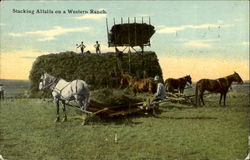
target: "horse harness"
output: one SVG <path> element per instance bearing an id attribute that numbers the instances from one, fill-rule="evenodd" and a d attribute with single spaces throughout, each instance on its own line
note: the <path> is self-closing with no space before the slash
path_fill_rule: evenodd
<path id="1" fill-rule="evenodd" d="M 226 83 L 226 86 L 229 86 L 229 83 L 227 78 L 222 78 L 218 79 L 217 80 L 218 84 L 219 82 L 220 88 L 224 88 L 223 87 L 220 80 L 221 79 L 225 79 Z"/>
<path id="2" fill-rule="evenodd" d="M 72 83 L 73 82 L 70 82 L 61 89 L 57 89 L 56 86 L 59 81 L 59 79 L 55 84 L 54 82 L 54 86 L 50 89 L 53 89 L 51 90 L 59 94 L 63 99 L 59 98 L 62 100 L 65 99 L 63 100 L 68 100 L 71 98 L 69 97 L 70 98 L 65 98 L 61 93 L 63 90 L 64 89 Z M 76 93 L 75 93 L 72 95 L 70 96 L 77 95 L 77 84 L 76 86 Z M 73 93 L 73 91 L 72 86 L 71 88 L 70 88 Z M 77 79 L 76 83 L 76 85 L 78 81 Z"/>
<path id="3" fill-rule="evenodd" d="M 47 85 L 46 85 L 42 88 L 46 89 L 51 88 L 53 90 L 56 85 L 59 81 L 59 79 L 57 78 L 55 78 L 51 81 L 53 82 L 51 82 Z M 43 84 L 43 81 L 42 82 Z"/>

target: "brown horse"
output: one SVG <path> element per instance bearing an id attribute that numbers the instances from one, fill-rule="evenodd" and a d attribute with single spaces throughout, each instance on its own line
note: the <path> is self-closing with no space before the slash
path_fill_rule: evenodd
<path id="1" fill-rule="evenodd" d="M 241 78 L 238 73 L 234 72 L 234 74 L 227 76 L 226 77 L 213 80 L 211 79 L 202 79 L 197 82 L 196 87 L 195 95 L 196 97 L 196 106 L 198 101 L 199 105 L 200 105 L 200 101 L 202 101 L 202 104 L 205 105 L 203 98 L 203 93 L 206 91 L 217 93 L 220 93 L 220 99 L 219 104 L 221 104 L 222 97 L 224 97 L 224 104 L 225 106 L 226 96 L 226 95 L 230 86 L 231 86 L 232 82 L 237 82 L 242 84 L 243 82 Z"/>
<path id="2" fill-rule="evenodd" d="M 187 81 L 191 86 L 192 82 L 191 77 L 192 76 L 188 75 L 178 79 L 170 78 L 166 79 L 164 83 L 166 88 L 168 92 L 170 92 L 174 93 L 175 88 L 176 89 L 181 93 L 183 93 L 186 85 L 187 85 Z"/>
<path id="3" fill-rule="evenodd" d="M 123 74 L 121 75 L 120 88 L 121 88 L 125 86 L 128 87 L 131 85 L 133 79 L 134 79 L 131 75 L 127 74 Z"/>
<path id="4" fill-rule="evenodd" d="M 133 91 L 135 96 L 139 91 L 139 93 L 143 92 L 147 92 L 154 93 L 156 90 L 156 84 L 153 79 L 154 78 L 137 79 L 139 78 L 132 77 L 131 75 L 127 74 L 123 74 L 121 77 L 121 83 L 120 87 L 125 86 L 123 85 L 127 85 L 129 89 Z"/>

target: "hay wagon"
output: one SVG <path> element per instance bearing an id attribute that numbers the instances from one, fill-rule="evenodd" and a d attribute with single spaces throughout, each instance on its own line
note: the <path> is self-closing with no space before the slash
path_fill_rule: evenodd
<path id="1" fill-rule="evenodd" d="M 99 103 L 92 100 L 88 108 L 88 111 L 82 110 L 79 106 L 67 103 L 66 104 L 66 105 L 74 108 L 83 113 L 83 124 L 84 124 L 92 118 L 96 116 L 98 117 L 105 118 L 121 117 L 125 117 L 131 115 L 140 114 L 142 115 L 150 113 L 154 114 L 157 109 L 158 111 L 159 107 L 158 103 L 151 103 L 150 99 L 146 100 L 148 101 L 143 102 L 126 104 L 114 105 L 111 106 L 111 105 Z"/>
<path id="2" fill-rule="evenodd" d="M 135 22 L 130 23 L 130 18 L 128 18 L 127 23 L 123 23 L 123 18 L 121 18 L 121 22 L 120 24 L 116 24 L 114 18 L 114 24 L 111 29 L 112 30 L 109 30 L 108 25 L 108 20 L 106 19 L 107 32 L 108 40 L 108 46 L 111 47 L 115 47 L 117 52 L 117 47 L 125 47 L 125 49 L 121 52 L 124 52 L 128 47 L 129 53 L 131 47 L 136 53 L 137 51 L 133 48 L 137 46 L 141 47 L 142 52 L 141 50 L 142 54 L 144 51 L 144 47 L 146 46 L 150 46 L 150 39 L 155 32 L 154 25 L 153 27 L 150 23 L 150 16 L 148 20 L 149 24 L 145 23 L 144 24 L 143 17 L 141 23 L 136 22 L 137 18 L 135 16 L 134 21 Z"/>
<path id="3" fill-rule="evenodd" d="M 157 103 L 151 103 L 150 99 L 146 100 L 148 101 L 143 102 L 127 104 L 124 104 L 111 106 L 107 104 L 103 104 L 93 101 L 92 100 L 88 108 L 88 111 L 81 110 L 79 106 L 67 103 L 68 106 L 73 107 L 81 111 L 82 112 L 91 116 L 111 117 L 121 116 L 125 116 L 133 114 L 143 114 L 147 112 L 153 111 L 159 109 Z"/>

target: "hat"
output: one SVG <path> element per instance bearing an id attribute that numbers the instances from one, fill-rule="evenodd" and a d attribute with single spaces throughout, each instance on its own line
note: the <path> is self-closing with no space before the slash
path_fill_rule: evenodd
<path id="1" fill-rule="evenodd" d="M 157 74 L 154 78 L 154 81 L 159 81 L 160 79 L 160 78 Z"/>

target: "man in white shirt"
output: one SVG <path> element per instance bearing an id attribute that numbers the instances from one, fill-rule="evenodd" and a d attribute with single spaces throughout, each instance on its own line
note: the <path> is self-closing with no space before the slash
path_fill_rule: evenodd
<path id="1" fill-rule="evenodd" d="M 86 47 L 83 43 L 82 41 L 81 44 L 76 47 L 79 48 L 80 47 L 82 55 L 84 52 L 84 48 L 86 48 Z"/>
<path id="2" fill-rule="evenodd" d="M 160 78 L 157 74 L 157 76 L 155 76 L 154 80 L 157 84 L 157 90 L 155 95 L 155 99 L 152 101 L 158 101 L 162 100 L 166 98 L 166 89 L 164 85 L 163 86 L 163 82 L 162 84 Z"/>
<path id="3" fill-rule="evenodd" d="M 101 54 L 100 47 L 100 45 L 97 40 L 96 43 L 94 46 L 96 49 L 96 54 L 99 54 L 97 53 Z"/>

